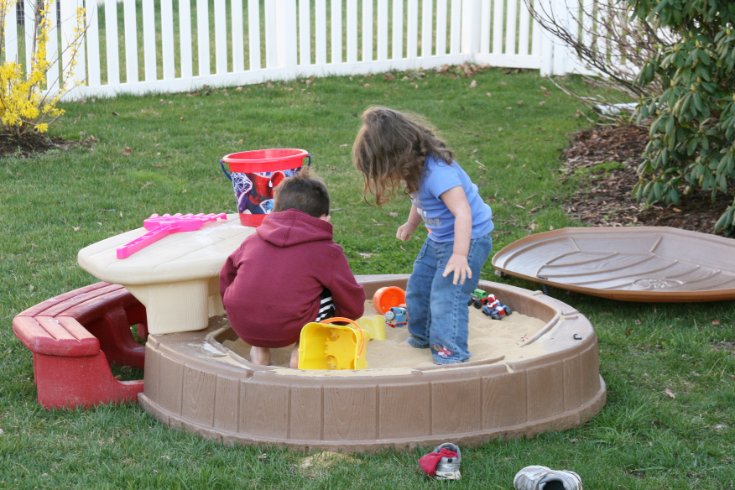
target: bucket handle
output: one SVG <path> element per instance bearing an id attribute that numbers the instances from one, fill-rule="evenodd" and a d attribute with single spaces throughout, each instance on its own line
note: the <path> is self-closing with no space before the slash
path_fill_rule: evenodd
<path id="1" fill-rule="evenodd" d="M 232 177 L 230 172 L 226 169 L 223 158 L 219 161 L 221 169 L 223 173 L 228 180 L 232 181 Z M 311 154 L 307 153 L 307 154 L 304 158 L 307 160 L 306 165 L 310 167 L 312 159 Z"/>
<path id="2" fill-rule="evenodd" d="M 345 317 L 331 317 L 326 319 L 318 321 L 321 323 L 325 323 L 329 324 L 334 323 L 347 323 L 359 333 L 360 341 L 360 347 L 358 353 L 358 357 L 362 355 L 364 350 L 365 344 L 364 333 L 360 325 L 355 321 Z"/>
<path id="3" fill-rule="evenodd" d="M 224 160 L 223 159 L 219 161 L 221 169 L 223 173 L 228 180 L 232 181 L 231 173 L 227 171 L 224 164 Z"/>

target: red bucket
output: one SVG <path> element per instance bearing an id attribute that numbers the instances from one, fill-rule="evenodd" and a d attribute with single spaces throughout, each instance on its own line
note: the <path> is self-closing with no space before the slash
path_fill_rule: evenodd
<path id="1" fill-rule="evenodd" d="M 273 189 L 285 178 L 299 173 L 305 158 L 310 165 L 310 154 L 304 149 L 282 148 L 280 149 L 252 150 L 225 155 L 220 162 L 221 168 L 225 175 L 232 183 L 241 224 L 248 226 L 258 226 L 262 221 L 273 209 Z"/>

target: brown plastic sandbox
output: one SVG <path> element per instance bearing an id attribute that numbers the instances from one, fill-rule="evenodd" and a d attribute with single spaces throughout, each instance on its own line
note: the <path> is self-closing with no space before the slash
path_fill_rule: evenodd
<path id="1" fill-rule="evenodd" d="M 139 402 L 147 412 L 165 424 L 230 444 L 277 444 L 299 449 L 318 448 L 357 451 L 439 444 L 448 440 L 464 444 L 476 444 L 492 438 L 524 436 L 578 426 L 594 416 L 605 403 L 606 387 L 599 374 L 598 340 L 588 320 L 573 308 L 541 293 L 482 280 L 479 287 L 493 292 L 516 312 L 543 320 L 543 327 L 521 347 L 532 346 L 540 354 L 524 359 L 493 358 L 456 365 L 394 370 L 369 369 L 362 371 L 308 371 L 254 365 L 223 345 L 234 336 L 223 318 L 214 317 L 205 331 L 149 336 L 146 348 L 144 392 L 139 395 Z M 359 276 L 369 298 L 380 287 L 390 285 L 405 287 L 407 275 Z"/>

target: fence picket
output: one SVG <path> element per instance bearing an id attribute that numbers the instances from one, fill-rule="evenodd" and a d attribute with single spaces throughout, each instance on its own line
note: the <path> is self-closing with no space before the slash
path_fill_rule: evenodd
<path id="1" fill-rule="evenodd" d="M 119 52 L 118 35 L 118 12 L 116 0 L 105 0 L 105 33 L 106 47 L 107 83 L 110 86 L 117 86 L 120 82 Z"/>
<path id="2" fill-rule="evenodd" d="M 374 36 L 373 23 L 373 18 L 374 14 L 373 9 L 373 0 L 363 0 L 362 5 L 362 27 L 360 33 L 362 37 L 362 61 L 370 61 L 374 59 L 373 50 L 373 40 Z"/>
<path id="3" fill-rule="evenodd" d="M 317 66 L 325 66 L 327 62 L 327 32 L 326 9 L 326 0 L 316 0 L 315 17 L 315 61 Z"/>
<path id="4" fill-rule="evenodd" d="M 491 18 L 491 0 L 482 0 L 480 18 L 480 40 L 479 53 L 487 54 L 490 50 Z"/>
<path id="5" fill-rule="evenodd" d="M 516 54 L 517 50 L 516 46 L 517 40 L 516 32 L 517 34 L 517 4 L 516 0 L 507 1 L 505 35 L 505 45 L 507 54 Z"/>
<path id="6" fill-rule="evenodd" d="M 143 27 L 144 55 L 145 81 L 155 81 L 157 78 L 157 70 L 156 37 L 155 14 L 153 2 L 143 2 L 142 7 Z"/>
<path id="7" fill-rule="evenodd" d="M 243 19 L 243 13 L 242 0 L 231 0 L 231 33 L 232 55 L 232 71 L 236 73 L 244 70 L 244 42 Z"/>
<path id="8" fill-rule="evenodd" d="M 191 28 L 191 8 L 189 0 L 178 0 L 179 10 L 179 33 L 180 61 L 181 77 L 184 79 L 190 79 L 193 75 L 193 49 L 192 51 L 193 40 Z"/>
<path id="9" fill-rule="evenodd" d="M 209 23 L 209 9 L 207 0 L 197 0 L 196 5 L 197 44 L 198 50 L 198 74 L 200 77 L 210 75 L 210 46 Z"/>
<path id="10" fill-rule="evenodd" d="M 436 15 L 436 56 L 444 56 L 447 52 L 447 16 L 447 0 L 437 0 Z"/>
<path id="11" fill-rule="evenodd" d="M 5 13 L 5 24 L 4 41 L 5 51 L 0 59 L 4 62 L 14 62 L 19 63 L 18 54 L 18 42 L 17 38 L 18 34 L 17 29 L 18 23 L 17 12 L 14 4 L 7 4 L 8 6 L 7 10 Z"/>
<path id="12" fill-rule="evenodd" d="M 85 35 L 86 41 L 88 70 L 87 71 L 87 84 L 90 86 L 99 86 L 101 81 L 100 78 L 100 56 L 99 47 L 100 43 L 99 36 L 98 13 L 98 6 L 96 2 L 88 2 L 86 9 L 86 25 L 88 26 Z M 84 78 L 84 73 L 81 77 Z M 54 8 L 49 10 L 55 10 Z"/>
<path id="13" fill-rule="evenodd" d="M 173 79 L 175 76 L 174 29 L 174 24 L 172 0 L 161 0 L 161 41 L 163 72 L 163 79 Z"/>
<path id="14" fill-rule="evenodd" d="M 388 25 L 389 27 L 388 18 L 388 0 L 378 0 L 377 29 L 377 60 L 383 62 L 387 60 L 388 54 Z"/>
<path id="15" fill-rule="evenodd" d="M 493 0 L 494 7 L 493 16 L 493 35 L 492 54 L 499 55 L 504 52 L 503 46 L 504 32 L 503 24 L 504 14 L 504 8 L 505 0 Z"/>
<path id="16" fill-rule="evenodd" d="M 124 0 L 123 8 L 124 20 L 125 46 L 125 54 L 126 82 L 133 83 L 138 81 L 138 52 L 136 18 L 137 18 L 135 0 Z M 62 17 L 64 10 L 64 4 L 62 1 Z M 63 63 L 65 67 L 67 63 Z"/>
<path id="17" fill-rule="evenodd" d="M 418 0 L 408 0 L 407 7 L 406 41 L 406 58 L 411 59 L 415 59 L 417 56 L 418 17 Z"/>
<path id="18" fill-rule="evenodd" d="M 346 18 L 347 22 L 346 27 L 347 49 L 347 55 L 346 59 L 348 63 L 356 63 L 358 58 L 357 53 L 358 38 L 357 40 L 358 28 L 358 21 L 357 0 L 347 0 L 346 5 Z"/>
<path id="19" fill-rule="evenodd" d="M 227 71 L 229 48 L 228 50 L 227 31 L 226 7 L 225 0 L 214 0 L 215 44 L 215 71 L 217 75 L 224 75 Z"/>
<path id="20" fill-rule="evenodd" d="M 46 74 L 46 89 L 48 93 L 53 93 L 57 91 L 60 81 L 60 66 L 58 56 L 59 48 L 58 35 L 57 12 L 55 8 L 48 10 L 49 34 L 47 46 L 47 61 L 51 63 Z M 15 20 L 12 26 L 6 23 L 6 29 L 12 28 L 16 28 Z M 15 8 L 12 8 L 14 20 L 16 15 Z M 6 47 L 6 53 L 10 52 L 10 47 Z"/>
<path id="21" fill-rule="evenodd" d="M 403 0 L 393 0 L 393 23 L 392 46 L 392 58 L 395 60 L 399 60 L 403 58 L 403 19 L 404 15 Z"/>
<path id="22" fill-rule="evenodd" d="M 30 67 L 32 66 L 32 59 L 34 43 L 35 23 L 35 17 L 33 9 L 34 5 L 32 2 L 23 2 L 24 11 L 23 19 L 25 50 L 25 66 Z"/>
<path id="23" fill-rule="evenodd" d="M 310 0 L 299 0 L 299 8 L 298 12 L 299 18 L 299 64 L 303 66 L 311 63 L 311 17 Z"/>
<path id="24" fill-rule="evenodd" d="M 530 24 L 531 16 L 526 4 L 521 0 L 519 7 L 519 16 L 518 39 L 518 47 L 517 54 L 524 56 L 528 55 L 530 51 L 531 37 L 529 34 L 530 30 Z"/>
<path id="25" fill-rule="evenodd" d="M 260 23 L 259 0 L 248 0 L 248 29 L 250 70 L 260 70 L 262 67 L 261 57 L 260 28 Z"/>
<path id="26" fill-rule="evenodd" d="M 450 49 L 450 55 L 456 55 L 460 54 L 461 48 L 461 0 L 452 0 L 451 7 Z"/>
<path id="27" fill-rule="evenodd" d="M 332 0 L 330 16 L 328 20 L 331 25 L 331 63 L 342 63 L 342 57 L 342 0 Z"/>
<path id="28" fill-rule="evenodd" d="M 421 45 L 421 56 L 426 57 L 431 56 L 433 53 L 432 33 L 433 34 L 433 0 L 423 0 L 421 10 L 422 10 Z"/>

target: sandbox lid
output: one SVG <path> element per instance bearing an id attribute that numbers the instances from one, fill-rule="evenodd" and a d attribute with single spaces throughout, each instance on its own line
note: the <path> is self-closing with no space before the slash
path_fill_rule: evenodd
<path id="1" fill-rule="evenodd" d="M 617 300 L 640 302 L 697 302 L 731 300 L 735 298 L 735 240 L 714 235 L 666 227 L 593 227 L 589 228 L 567 228 L 531 235 L 511 243 L 494 255 L 492 265 L 502 273 L 566 290 Z"/>

